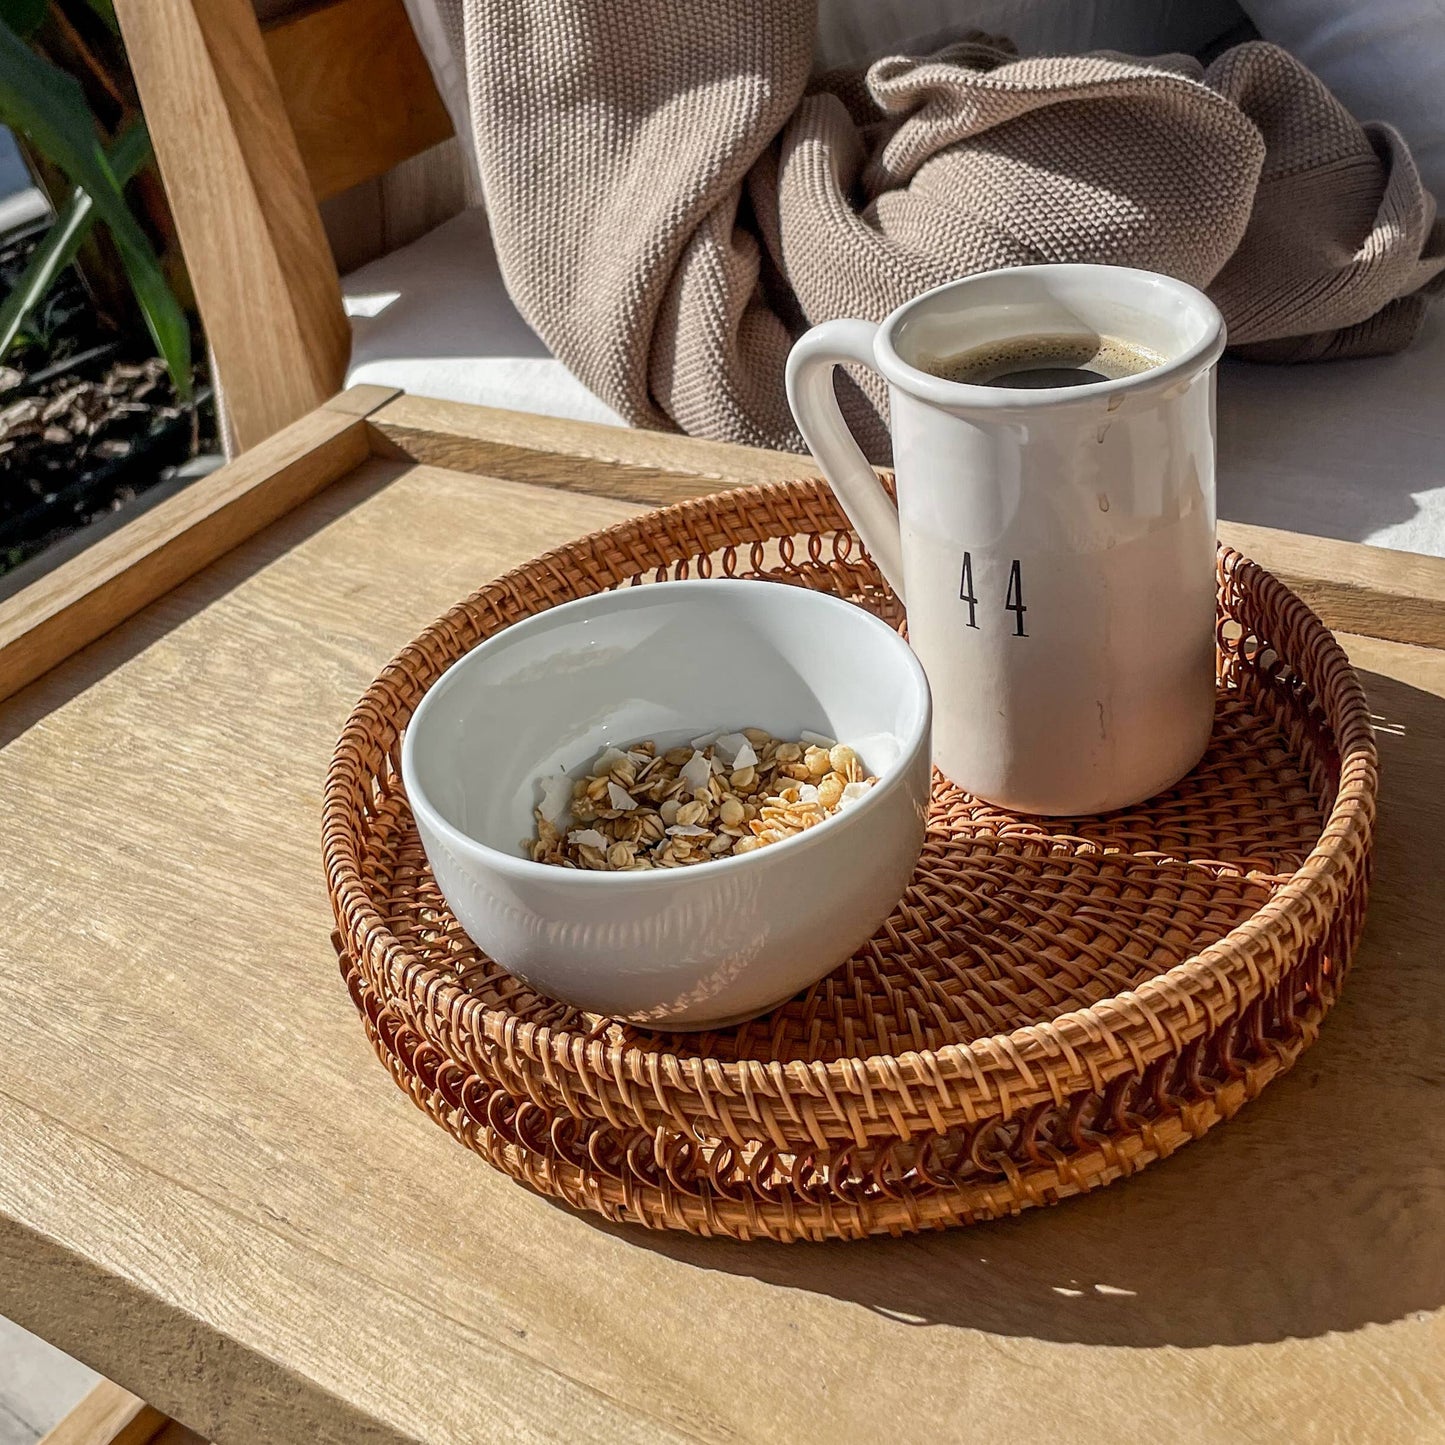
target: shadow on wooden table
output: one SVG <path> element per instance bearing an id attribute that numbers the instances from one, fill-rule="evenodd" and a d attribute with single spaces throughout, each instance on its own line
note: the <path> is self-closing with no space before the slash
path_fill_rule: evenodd
<path id="1" fill-rule="evenodd" d="M 1294 1069 L 1231 1122 L 1129 1181 L 1043 1211 L 947 1233 L 848 1244 L 748 1245 L 601 1225 L 638 1245 L 700 1268 L 746 1274 L 776 1286 L 828 1294 L 916 1325 L 968 1327 L 1000 1335 L 1117 1346 L 1234 1345 L 1361 1328 L 1445 1305 L 1445 884 L 1439 875 L 1440 848 L 1425 850 L 1418 800 L 1439 792 L 1445 746 L 1445 701 L 1390 679 L 1365 676 L 1377 714 L 1385 780 L 1375 888 L 1366 934 L 1346 989 L 1317 1044 Z"/>

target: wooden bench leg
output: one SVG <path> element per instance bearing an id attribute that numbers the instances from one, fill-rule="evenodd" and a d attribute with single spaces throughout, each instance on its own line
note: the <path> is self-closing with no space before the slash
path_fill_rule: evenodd
<path id="1" fill-rule="evenodd" d="M 207 1445 L 202 1437 L 108 1380 L 102 1380 L 40 1441 L 38 1445 Z"/>

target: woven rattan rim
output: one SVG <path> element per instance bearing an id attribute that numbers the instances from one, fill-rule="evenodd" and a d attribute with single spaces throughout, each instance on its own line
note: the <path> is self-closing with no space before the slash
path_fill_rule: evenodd
<path id="1" fill-rule="evenodd" d="M 693 1127 L 700 1118 L 726 1137 L 748 1137 L 735 1118 L 739 1113 L 779 1138 L 868 1138 L 913 1127 L 947 1128 L 1106 1086 L 1239 1016 L 1278 981 L 1290 960 L 1321 943 L 1344 902 L 1362 889 L 1372 845 L 1378 762 L 1363 691 L 1342 649 L 1315 615 L 1269 573 L 1227 548 L 1219 554 L 1220 598 L 1250 596 L 1276 623 L 1268 640 L 1221 635 L 1221 648 L 1287 688 L 1303 678 L 1322 712 L 1339 757 L 1338 781 L 1318 841 L 1295 873 L 1260 909 L 1213 944 L 1136 988 L 1011 1032 L 916 1051 L 823 1061 L 733 1061 L 678 1054 L 522 1020 L 502 1008 L 488 1008 L 447 973 L 410 954 L 372 903 L 357 817 L 378 804 L 371 774 L 385 773 L 385 793 L 399 793 L 400 729 L 424 691 L 454 659 L 508 622 L 564 600 L 665 575 L 727 573 L 745 549 L 756 562 L 766 544 L 807 535 L 806 560 L 822 586 L 832 565 L 860 566 L 858 543 L 823 483 L 809 480 L 737 489 L 643 515 L 549 552 L 480 589 L 448 612 L 397 655 L 359 702 L 339 739 L 326 785 L 323 826 L 325 865 L 342 948 L 445 1050 L 493 1074 L 504 1065 L 525 1092 L 618 1127 Z M 821 538 L 834 533 L 831 555 Z"/>

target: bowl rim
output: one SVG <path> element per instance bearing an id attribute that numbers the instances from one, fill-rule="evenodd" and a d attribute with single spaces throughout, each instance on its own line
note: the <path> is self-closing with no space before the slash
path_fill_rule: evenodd
<path id="1" fill-rule="evenodd" d="M 724 875 L 724 870 L 746 868 L 765 858 L 771 862 L 825 845 L 844 826 L 866 817 L 903 786 L 920 749 L 931 747 L 932 697 L 924 670 L 912 648 L 894 628 L 862 607 L 836 595 L 786 583 L 744 578 L 687 578 L 596 593 L 548 608 L 503 628 L 458 658 L 429 686 L 413 710 L 404 730 L 401 751 L 402 784 L 414 817 L 432 829 L 463 858 L 517 878 L 579 888 L 659 887 L 665 884 L 699 886 Z M 792 596 L 837 614 L 843 624 L 876 630 L 887 638 L 904 676 L 911 678 L 916 705 L 912 728 L 900 738 L 899 754 L 859 802 L 808 830 L 747 853 L 716 858 L 696 866 L 620 872 L 562 868 L 498 849 L 453 825 L 440 811 L 419 781 L 414 760 L 417 735 L 430 707 L 450 689 L 449 682 L 485 654 L 525 639 L 529 631 L 543 634 L 568 621 L 575 614 L 652 606 L 675 588 L 693 592 L 706 588 L 710 593 L 766 590 Z"/>

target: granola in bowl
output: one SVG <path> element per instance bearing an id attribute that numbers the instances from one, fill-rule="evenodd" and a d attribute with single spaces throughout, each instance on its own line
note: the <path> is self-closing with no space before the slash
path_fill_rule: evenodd
<path id="1" fill-rule="evenodd" d="M 523 846 L 534 861 L 570 868 L 620 872 L 683 867 L 747 853 L 808 830 L 859 801 L 875 783 L 852 748 L 817 734 L 803 732 L 797 741 L 778 739 L 759 727 L 699 736 L 686 745 L 663 749 L 653 738 L 603 750 L 579 778 L 563 775 L 542 780 L 542 801 L 534 811 L 536 833 Z"/>

